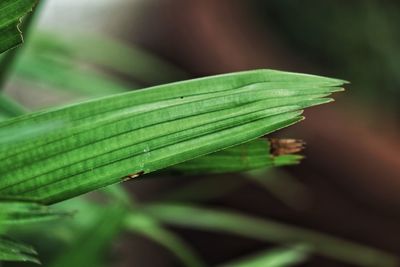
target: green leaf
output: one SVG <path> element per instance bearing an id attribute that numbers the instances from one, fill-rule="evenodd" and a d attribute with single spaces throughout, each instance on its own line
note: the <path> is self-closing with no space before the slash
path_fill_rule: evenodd
<path id="1" fill-rule="evenodd" d="M 188 161 L 179 164 L 171 167 L 173 170 L 185 173 L 194 174 L 226 173 L 229 172 L 241 172 L 255 169 L 278 166 L 297 164 L 303 156 L 298 155 L 273 155 L 271 152 L 271 147 L 269 139 L 256 139 L 256 140 L 223 150 Z"/>
<path id="2" fill-rule="evenodd" d="M 51 210 L 49 207 L 34 203 L 22 202 L 0 201 L 0 226 L 10 226 L 18 224 L 24 224 L 52 220 L 66 215 L 66 213 L 59 212 Z"/>
<path id="3" fill-rule="evenodd" d="M 32 11 L 38 0 L 2 0 L 0 3 L 0 54 L 22 43 L 23 39 L 22 34 L 18 28 L 21 22 L 21 19 L 28 13 Z"/>
<path id="4" fill-rule="evenodd" d="M 12 261 L 27 262 L 31 262 L 39 264 L 40 263 L 36 256 L 37 252 L 31 247 L 27 245 L 17 242 L 16 242 L 4 237 L 0 237 L 0 261 Z"/>
<path id="5" fill-rule="evenodd" d="M 98 214 L 97 220 L 93 223 L 89 229 L 79 233 L 77 240 L 72 244 L 70 248 L 63 252 L 50 266 L 53 267 L 67 267 L 71 266 L 80 267 L 94 267 L 99 266 L 104 259 L 104 254 L 106 250 L 111 244 L 121 229 L 123 220 L 126 214 L 126 207 L 118 204 L 104 208 L 104 212 Z"/>
<path id="6" fill-rule="evenodd" d="M 191 249 L 190 246 L 173 233 L 164 228 L 155 220 L 147 215 L 143 214 L 133 211 L 125 220 L 125 229 L 138 234 L 142 235 L 166 248 L 180 260 L 181 260 L 184 265 L 190 267 L 197 267 L 206 266 Z"/>
<path id="7" fill-rule="evenodd" d="M 22 142 L 28 142 L 33 138 L 38 137 L 44 134 L 49 131 L 57 129 L 64 126 L 61 122 L 51 121 L 46 122 L 37 124 L 33 122 L 27 123 L 22 125 L 18 127 L 14 127 L 4 128 L 0 130 L 0 147 L 12 145 Z M 10 115 L 4 115 L 8 117 Z"/>
<path id="8" fill-rule="evenodd" d="M 26 109 L 14 101 L 4 94 L 0 92 L 0 113 L 4 115 L 4 117 L 9 117 L 18 116 L 24 114 L 26 111 Z"/>
<path id="9" fill-rule="evenodd" d="M 271 249 L 265 252 L 250 256 L 243 259 L 233 261 L 229 263 L 223 265 L 220 267 L 286 267 L 298 265 L 298 264 L 303 262 L 307 257 L 307 249 L 303 246 L 295 246 L 297 247 L 285 248 L 281 248 Z"/>
<path id="10" fill-rule="evenodd" d="M 258 139 L 239 145 L 187 161 L 173 166 L 167 169 L 173 173 L 178 172 L 187 175 L 195 174 L 200 175 L 235 172 L 242 172 L 252 170 L 257 170 L 288 165 L 298 164 L 303 156 L 292 154 L 275 155 L 269 139 L 264 138 Z M 238 177 L 227 180 L 216 179 L 216 177 L 201 177 L 201 179 L 187 185 L 177 188 L 160 198 L 164 200 L 203 200 L 218 197 L 239 187 L 245 180 Z M 300 146 L 294 151 L 287 150 L 288 153 L 297 152 L 302 149 L 302 142 L 295 140 L 293 141 L 300 142 Z M 256 179 L 255 176 L 245 173 L 245 177 Z M 219 186 L 223 183 L 223 187 Z M 296 142 L 294 147 L 296 148 Z"/>
<path id="11" fill-rule="evenodd" d="M 0 121 L 5 120 L 9 118 L 8 114 L 3 112 L 0 112 Z"/>
<path id="12" fill-rule="evenodd" d="M 371 266 L 390 267 L 398 266 L 399 260 L 396 256 L 387 253 L 364 245 L 358 244 L 338 238 L 333 237 L 320 233 L 293 226 L 286 225 L 266 219 L 262 219 L 224 210 L 214 210 L 197 207 L 192 205 L 174 204 L 150 204 L 142 206 L 144 212 L 162 222 L 175 225 L 203 230 L 229 233 L 259 240 L 280 243 L 289 244 L 301 242 L 309 245 L 312 250 L 321 255 L 334 259 L 362 266 Z"/>
<path id="13" fill-rule="evenodd" d="M 294 210 L 300 211 L 304 210 L 309 207 L 312 199 L 312 195 L 309 191 L 306 185 L 304 185 L 299 181 L 286 172 L 275 169 L 269 169 L 265 170 L 257 170 L 245 173 L 245 177 L 251 182 L 252 182 L 268 191 L 271 195 L 278 199 L 287 206 Z"/>
<path id="14" fill-rule="evenodd" d="M 54 203 L 104 186 L 134 178 L 140 175 L 161 169 L 204 155 L 253 140 L 259 137 L 302 120 L 300 115 L 303 108 L 332 101 L 324 97 L 341 89 L 337 87 L 344 83 L 340 80 L 308 75 L 269 70 L 256 70 L 208 77 L 153 87 L 142 90 L 116 95 L 53 110 L 34 113 L 1 122 L 0 131 L 17 129 L 29 124 L 61 123 L 63 127 L 29 139 L 0 146 L 0 195 L 25 197 L 46 203 Z"/>
<path id="15" fill-rule="evenodd" d="M 66 215 L 68 213 L 54 211 L 47 207 L 34 203 L 22 202 L 0 201 L 0 232 L 2 233 L 6 231 L 8 227 L 13 227 L 17 225 L 22 225 L 26 226 L 28 224 L 47 221 L 56 219 Z M 23 261 L 21 262 L 30 261 L 28 262 L 40 263 L 36 256 L 37 254 L 33 248 L 27 245 L 16 242 L 8 238 L 0 236 L 0 261 Z"/>
<path id="16" fill-rule="evenodd" d="M 49 58 L 57 58 L 61 60 L 89 63 L 133 78 L 137 81 L 143 82 L 147 84 L 159 84 L 188 77 L 183 71 L 154 55 L 138 47 L 131 44 L 128 45 L 121 41 L 109 37 L 86 34 L 87 35 L 72 34 L 69 36 L 62 35 L 55 33 L 45 33 L 41 32 L 32 36 L 32 45 L 28 51 L 28 55 L 33 56 L 40 55 Z"/>
<path id="17" fill-rule="evenodd" d="M 124 85 L 120 82 L 114 80 L 107 76 L 87 67 L 80 66 L 59 58 L 46 58 L 35 55 L 28 55 L 24 54 L 18 61 L 14 69 L 20 78 L 30 81 L 35 81 L 41 84 L 43 84 L 55 90 L 59 90 L 68 91 L 79 95 L 95 97 L 104 96 L 117 93 L 125 92 L 136 87 L 137 86 L 128 86 Z"/>

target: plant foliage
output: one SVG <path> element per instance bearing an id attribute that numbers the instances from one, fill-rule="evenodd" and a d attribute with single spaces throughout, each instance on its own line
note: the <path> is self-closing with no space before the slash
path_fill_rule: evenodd
<path id="1" fill-rule="evenodd" d="M 173 83 L 121 94 L 57 109 L 32 113 L 9 120 L 0 123 L 0 130 L 18 129 L 28 124 L 40 124 L 56 123 L 60 126 L 41 135 L 3 145 L 0 149 L 1 153 L 0 172 L 0 194 L 9 197 L 16 196 L 46 203 L 54 203 L 108 185 L 130 179 L 204 155 L 255 139 L 266 134 L 300 121 L 303 108 L 332 101 L 326 96 L 339 90 L 344 81 L 323 77 L 269 70 L 255 70 Z"/>
<path id="2" fill-rule="evenodd" d="M 22 43 L 23 39 L 22 34 L 19 28 L 22 18 L 28 13 L 33 10 L 34 6 L 37 4 L 38 0 L 2 0 L 0 3 L 0 54 Z"/>

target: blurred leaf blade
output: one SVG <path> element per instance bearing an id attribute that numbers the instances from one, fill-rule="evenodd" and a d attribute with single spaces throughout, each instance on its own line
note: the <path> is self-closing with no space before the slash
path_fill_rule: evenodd
<path id="1" fill-rule="evenodd" d="M 308 188 L 302 183 L 287 173 L 283 171 L 276 169 L 266 169 L 268 170 L 257 171 L 253 171 L 245 173 L 246 179 L 260 187 L 268 191 L 268 192 L 287 206 L 294 210 L 302 211 L 310 207 L 310 205 L 312 202 L 312 194 Z"/>
<path id="2" fill-rule="evenodd" d="M 154 217 L 161 222 L 176 225 L 210 231 L 215 231 L 229 233 L 241 236 L 272 242 L 288 244 L 296 242 L 304 242 L 308 244 L 315 253 L 334 259 L 362 266 L 382 266 L 393 267 L 398 265 L 399 259 L 395 256 L 380 250 L 327 235 L 293 226 L 286 225 L 269 220 L 257 218 L 230 211 L 222 210 L 215 210 L 198 207 L 193 205 L 175 204 L 150 204 L 143 206 L 143 211 Z"/>
<path id="3" fill-rule="evenodd" d="M 1 237 L 0 238 L 0 261 L 7 261 L 26 262 L 30 262 L 38 264 L 40 264 L 40 262 L 37 257 L 37 252 L 31 247 L 27 245 L 17 242 L 11 240 L 7 238 Z"/>
<path id="4" fill-rule="evenodd" d="M 296 266 L 300 263 L 304 262 L 307 258 L 308 254 L 306 249 L 300 245 L 296 247 L 282 248 L 276 248 L 268 250 L 265 252 L 250 256 L 243 259 L 233 261 L 229 263 L 221 265 L 221 267 L 283 267 Z"/>
<path id="5" fill-rule="evenodd" d="M 1 235 L 8 230 L 6 229 L 18 225 L 22 225 L 26 226 L 28 224 L 43 222 L 53 220 L 67 215 L 68 213 L 56 211 L 36 203 L 22 202 L 15 202 L 1 200 L 0 203 L 0 225 Z M 37 257 L 37 252 L 30 246 L 12 240 L 4 236 L 0 236 L 0 261 L 11 261 L 40 263 Z"/>
<path id="6" fill-rule="evenodd" d="M 0 113 L 5 115 L 3 116 L 6 117 L 11 117 L 18 116 L 24 114 L 25 114 L 26 110 L 25 108 L 9 98 L 9 97 L 4 94 L 0 92 Z"/>
<path id="7" fill-rule="evenodd" d="M 169 82 L 174 79 L 179 80 L 187 78 L 187 74 L 173 65 L 142 49 L 131 44 L 128 45 L 121 41 L 116 39 L 93 35 L 72 35 L 67 38 L 56 33 L 39 32 L 32 38 L 32 50 L 28 53 L 32 55 L 39 54 L 46 54 L 47 56 L 84 62 L 103 67 L 111 70 L 131 77 L 138 81 L 147 84 L 157 84 Z"/>
<path id="8" fill-rule="evenodd" d="M 45 58 L 34 55 L 28 55 L 24 54 L 18 61 L 14 69 L 20 78 L 30 81 L 36 81 L 40 84 L 45 84 L 55 90 L 59 90 L 71 92 L 79 95 L 95 97 L 104 96 L 117 93 L 125 92 L 135 87 L 136 86 L 127 86 L 106 76 L 105 74 L 101 74 L 91 69 L 87 68 L 62 60 L 55 58 Z"/>
<path id="9" fill-rule="evenodd" d="M 4 201 L 0 201 L 0 225 L 5 226 L 10 226 L 18 224 L 24 224 L 44 221 L 53 220 L 61 217 L 67 215 L 67 213 L 60 212 L 54 211 L 48 207 L 35 203 L 26 202 Z"/>
<path id="10" fill-rule="evenodd" d="M 62 253 L 50 266 L 53 267 L 67 267 L 71 266 L 82 267 L 95 267 L 102 263 L 104 253 L 106 248 L 109 247 L 122 228 L 122 223 L 126 213 L 126 207 L 122 205 L 116 204 L 105 208 L 104 212 L 98 214 L 98 218 L 94 222 L 92 226 L 81 233 L 79 235 L 70 248 Z"/>
<path id="11" fill-rule="evenodd" d="M 157 221 L 150 217 L 144 214 L 138 213 L 135 210 L 132 214 L 128 215 L 125 221 L 125 229 L 138 234 L 142 235 L 164 247 L 168 250 L 180 260 L 185 266 L 192 267 L 199 267 L 206 266 L 204 262 L 195 254 L 188 244 L 187 244 L 177 236 L 160 225 Z"/>

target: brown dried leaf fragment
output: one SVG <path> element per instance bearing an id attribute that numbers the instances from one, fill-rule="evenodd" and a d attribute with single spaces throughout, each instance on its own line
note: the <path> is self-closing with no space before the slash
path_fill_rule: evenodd
<path id="1" fill-rule="evenodd" d="M 136 173 L 130 174 L 122 178 L 122 181 L 125 182 L 131 180 L 140 176 L 144 174 L 144 171 L 141 171 Z"/>
<path id="2" fill-rule="evenodd" d="M 299 152 L 304 149 L 305 142 L 301 140 L 297 139 L 285 139 L 271 138 L 269 139 L 270 143 L 270 151 L 272 155 L 276 156 L 289 154 L 293 154 Z"/>

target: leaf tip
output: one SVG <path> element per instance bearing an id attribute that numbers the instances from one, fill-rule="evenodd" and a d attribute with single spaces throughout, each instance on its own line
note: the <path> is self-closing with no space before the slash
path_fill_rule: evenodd
<path id="1" fill-rule="evenodd" d="M 285 139 L 271 138 L 269 139 L 270 145 L 270 153 L 274 156 L 293 154 L 297 153 L 303 150 L 305 146 L 305 142 L 303 140 L 297 139 Z"/>

